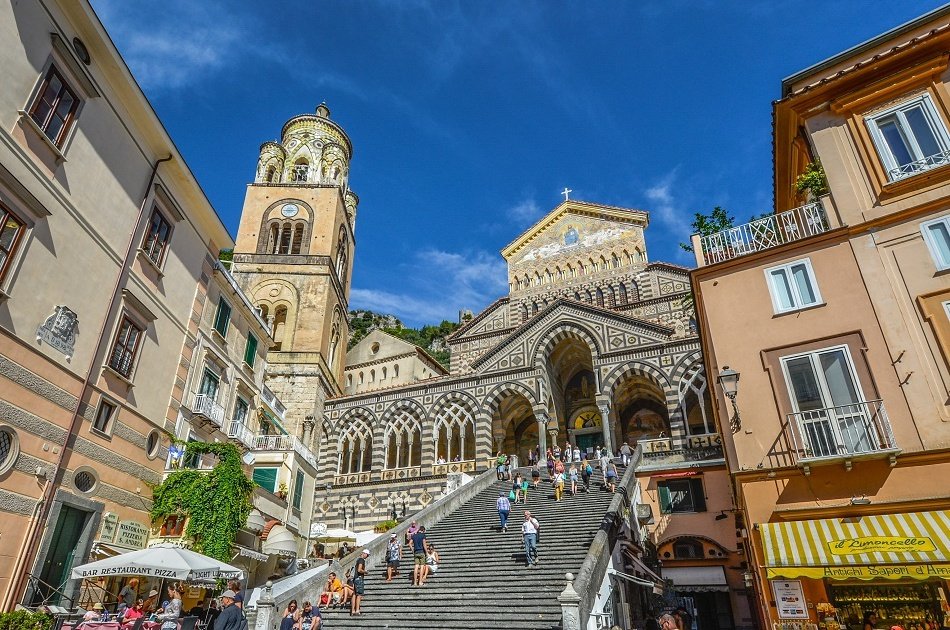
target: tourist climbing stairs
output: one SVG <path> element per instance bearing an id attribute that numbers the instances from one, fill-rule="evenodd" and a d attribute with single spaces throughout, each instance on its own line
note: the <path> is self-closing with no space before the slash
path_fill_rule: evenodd
<path id="1" fill-rule="evenodd" d="M 390 583 L 385 582 L 385 565 L 373 567 L 367 576 L 361 616 L 351 617 L 348 610 L 324 610 L 323 615 L 326 628 L 358 628 L 420 630 L 431 628 L 441 630 L 484 630 L 497 628 L 515 630 L 549 630 L 560 628 L 561 614 L 557 596 L 565 589 L 565 573 L 578 573 L 613 496 L 603 489 L 601 471 L 595 471 L 589 493 L 580 492 L 570 497 L 569 484 L 561 503 L 554 502 L 552 484 L 542 480 L 538 490 L 529 490 L 526 505 L 513 505 L 507 532 L 500 532 L 495 504 L 500 492 L 509 493 L 511 482 L 496 482 L 428 530 L 428 539 L 435 545 L 441 560 L 440 568 L 423 587 L 410 586 L 413 564 L 412 552 L 404 545 L 400 575 Z M 520 530 L 526 508 L 540 521 L 539 565 L 527 569 Z"/>

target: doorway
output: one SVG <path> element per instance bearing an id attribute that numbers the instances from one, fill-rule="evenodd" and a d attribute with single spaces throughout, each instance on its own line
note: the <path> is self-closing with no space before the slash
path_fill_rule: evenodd
<path id="1" fill-rule="evenodd" d="M 90 513 L 68 505 L 61 505 L 53 535 L 38 577 L 41 582 L 34 591 L 31 600 L 31 606 L 38 606 L 44 603 L 62 605 L 62 596 L 56 591 L 62 591 L 73 565 L 78 542 L 85 529 Z"/>

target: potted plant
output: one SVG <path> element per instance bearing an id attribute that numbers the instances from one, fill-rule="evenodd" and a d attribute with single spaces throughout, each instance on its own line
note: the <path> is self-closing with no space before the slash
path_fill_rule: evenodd
<path id="1" fill-rule="evenodd" d="M 281 482 L 278 487 L 276 494 L 280 499 L 284 500 L 288 497 L 289 489 L 286 483 Z"/>
<path id="2" fill-rule="evenodd" d="M 805 201 L 809 203 L 813 202 L 823 195 L 828 194 L 829 190 L 824 170 L 819 159 L 809 163 L 801 174 L 795 179 L 795 190 L 801 196 L 803 196 Z"/>

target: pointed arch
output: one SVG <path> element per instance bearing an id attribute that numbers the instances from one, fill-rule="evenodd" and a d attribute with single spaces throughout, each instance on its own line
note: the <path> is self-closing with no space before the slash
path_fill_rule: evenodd
<path id="1" fill-rule="evenodd" d="M 341 431 L 338 440 L 338 458 L 337 474 L 346 474 L 371 471 L 372 467 L 373 433 L 372 422 L 361 416 L 355 414 Z"/>

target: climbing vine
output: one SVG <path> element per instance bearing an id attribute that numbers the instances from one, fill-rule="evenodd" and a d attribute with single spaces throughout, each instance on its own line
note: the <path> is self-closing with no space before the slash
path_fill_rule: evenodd
<path id="1" fill-rule="evenodd" d="M 153 523 L 173 515 L 188 516 L 188 522 L 184 533 L 194 541 L 193 550 L 223 561 L 229 561 L 233 554 L 232 548 L 237 532 L 245 523 L 252 508 L 251 499 L 254 484 L 243 471 L 241 454 L 234 445 L 227 443 L 213 443 L 191 442 L 185 446 L 185 456 L 210 454 L 218 457 L 218 462 L 211 471 L 184 469 L 173 472 L 160 484 L 153 487 L 153 506 L 151 512 Z"/>

